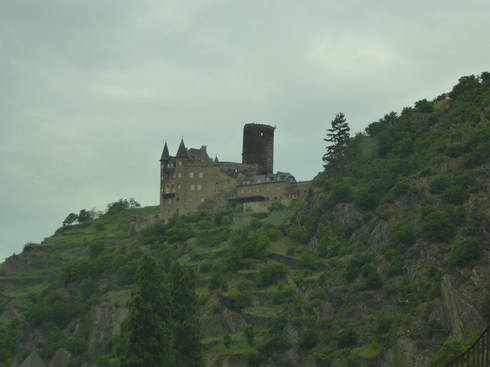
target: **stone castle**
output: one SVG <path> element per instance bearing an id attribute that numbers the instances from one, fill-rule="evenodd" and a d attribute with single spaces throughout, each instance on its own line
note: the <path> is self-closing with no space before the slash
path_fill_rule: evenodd
<path id="1" fill-rule="evenodd" d="M 290 173 L 284 172 L 273 173 L 274 126 L 260 124 L 245 124 L 243 132 L 242 163 L 221 162 L 208 156 L 206 146 L 202 146 L 198 149 L 186 148 L 182 138 L 176 156 L 171 156 L 166 142 L 160 161 L 160 218 L 166 221 L 175 213 L 186 215 L 225 208 L 232 203 L 237 203 L 250 206 L 255 204 L 255 208 L 270 209 L 271 202 L 278 201 L 284 201 L 305 194 L 310 182 L 298 182 Z"/>

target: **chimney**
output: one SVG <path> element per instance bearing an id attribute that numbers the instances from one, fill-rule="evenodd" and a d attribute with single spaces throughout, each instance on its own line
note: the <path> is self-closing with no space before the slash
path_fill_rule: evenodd
<path id="1" fill-rule="evenodd" d="M 207 160 L 207 149 L 205 145 L 203 145 L 202 147 L 201 145 L 200 152 L 200 158 L 201 162 L 206 162 Z"/>

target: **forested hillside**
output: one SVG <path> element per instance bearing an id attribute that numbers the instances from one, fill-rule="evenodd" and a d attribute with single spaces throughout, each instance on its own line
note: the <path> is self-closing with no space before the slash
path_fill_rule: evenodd
<path id="1" fill-rule="evenodd" d="M 337 141 L 325 132 L 325 138 L 333 144 L 326 152 L 325 171 L 314 179 L 314 184 L 304 201 L 296 200 L 288 206 L 278 204 L 268 213 L 241 212 L 239 206 L 220 212 L 173 218 L 166 224 L 156 222 L 157 207 L 139 208 L 131 199 L 109 204 L 107 212 L 68 216 L 62 228 L 41 244 L 27 244 L 21 254 L 10 257 L 0 266 L 0 367 L 23 360 L 34 347 L 46 362 L 53 361 L 52 367 L 87 366 L 118 366 L 118 359 L 128 347 L 120 337 L 121 324 L 127 317 L 138 264 L 149 256 L 156 260 L 171 284 L 171 265 L 182 264 L 194 270 L 204 366 L 303 366 L 308 367 L 393 366 L 442 366 L 466 348 L 490 323 L 490 197 L 490 72 L 461 78 L 453 90 L 432 100 L 422 99 L 398 114 L 392 112 L 367 127 L 365 132 L 348 137 L 348 116 L 339 115 L 331 122 L 344 134 Z"/>

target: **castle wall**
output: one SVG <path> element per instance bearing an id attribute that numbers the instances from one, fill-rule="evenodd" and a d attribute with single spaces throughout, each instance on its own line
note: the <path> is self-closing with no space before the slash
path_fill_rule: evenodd
<path id="1" fill-rule="evenodd" d="M 295 185 L 296 182 L 290 178 L 288 180 L 284 181 L 257 184 L 255 185 L 245 185 L 237 187 L 237 197 L 258 196 L 263 196 L 267 200 L 280 200 L 292 197 L 298 194 Z"/>
<path id="2" fill-rule="evenodd" d="M 162 219 L 167 220 L 176 212 L 182 215 L 186 215 L 200 212 L 204 210 L 213 210 L 225 207 L 229 198 L 235 195 L 236 191 L 236 186 L 246 175 L 254 175 L 257 170 L 257 166 L 253 165 L 245 165 L 237 163 L 219 162 L 190 162 L 183 158 L 176 158 L 174 167 L 162 169 L 162 175 L 160 215 Z"/>

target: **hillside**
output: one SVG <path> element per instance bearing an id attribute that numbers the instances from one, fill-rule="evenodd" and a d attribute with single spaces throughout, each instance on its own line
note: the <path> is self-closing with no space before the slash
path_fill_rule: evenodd
<path id="1" fill-rule="evenodd" d="M 82 366 L 115 366 L 115 346 L 124 319 L 138 261 L 145 252 L 159 259 L 166 270 L 174 260 L 193 266 L 198 278 L 196 282 L 206 366 L 392 366 L 395 358 L 399 366 L 440 366 L 479 335 L 490 321 L 489 221 L 490 217 L 490 73 L 461 78 L 452 91 L 431 101 L 421 100 L 397 114 L 392 112 L 367 127 L 366 131 L 351 138 L 342 156 L 317 177 L 306 199 L 267 213 L 242 213 L 238 207 L 221 212 L 171 218 L 167 224 L 156 222 L 157 207 L 135 208 L 115 205 L 98 218 L 63 227 L 42 243 L 26 245 L 22 254 L 9 257 L 0 267 L 0 367 L 9 366 L 13 359 L 23 360 L 34 347 L 54 367 Z"/>

